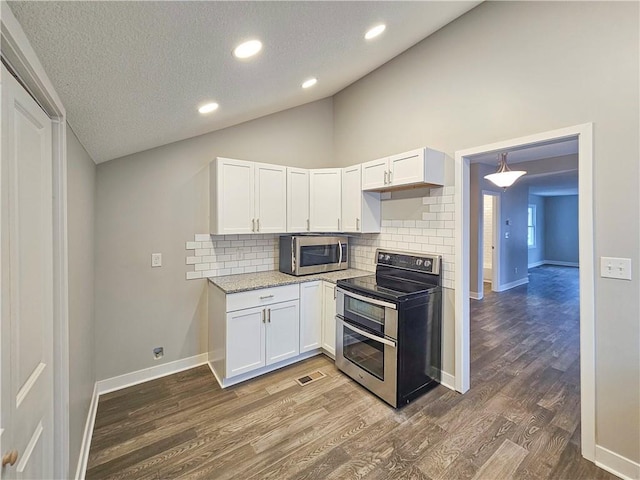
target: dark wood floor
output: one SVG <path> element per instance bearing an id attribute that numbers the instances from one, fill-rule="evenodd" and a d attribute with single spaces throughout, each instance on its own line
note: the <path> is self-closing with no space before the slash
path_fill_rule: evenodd
<path id="1" fill-rule="evenodd" d="M 615 479 L 580 456 L 579 408 L 578 287 L 577 269 L 541 267 L 531 270 L 529 285 L 498 294 L 487 292 L 484 301 L 471 301 L 472 389 L 463 396 L 441 386 L 401 410 L 393 410 L 336 370 L 327 357 L 321 356 L 222 391 L 206 366 L 102 396 L 99 404 L 86 478 L 189 479 L 468 479 Z M 328 376 L 303 387 L 293 381 L 297 377 L 318 369 Z"/>

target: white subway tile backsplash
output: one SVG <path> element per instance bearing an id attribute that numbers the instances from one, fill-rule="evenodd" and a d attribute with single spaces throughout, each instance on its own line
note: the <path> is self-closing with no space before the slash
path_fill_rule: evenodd
<path id="1" fill-rule="evenodd" d="M 190 250 L 197 249 L 201 248 L 201 242 L 193 242 L 189 241 L 191 242 L 186 242 L 186 249 Z"/>
<path id="2" fill-rule="evenodd" d="M 200 257 L 191 256 L 187 256 L 186 259 L 186 264 L 188 265 L 192 265 L 200 262 Z"/>
<path id="3" fill-rule="evenodd" d="M 209 241 L 211 241 L 211 235 L 209 234 L 195 234 L 194 238 L 196 242 Z"/>
<path id="4" fill-rule="evenodd" d="M 188 280 L 193 279 L 197 279 L 202 278 L 202 272 L 186 272 L 186 279 Z"/>
<path id="5" fill-rule="evenodd" d="M 209 255 L 211 253 L 211 249 L 208 249 L 199 248 L 195 249 L 195 256 L 200 257 Z"/>

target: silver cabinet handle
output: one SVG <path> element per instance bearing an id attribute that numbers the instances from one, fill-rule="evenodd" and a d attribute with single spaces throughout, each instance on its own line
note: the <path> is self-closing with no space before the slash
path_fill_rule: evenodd
<path id="1" fill-rule="evenodd" d="M 310 220 L 308 219 L 306 220 L 307 226 L 307 231 L 310 231 Z"/>
<path id="2" fill-rule="evenodd" d="M 255 232 L 255 219 L 252 219 L 252 232 Z"/>
<path id="3" fill-rule="evenodd" d="M 261 301 L 262 300 L 272 298 L 274 297 L 274 294 L 270 294 L 270 295 L 261 296 L 259 297 Z"/>
<path id="4" fill-rule="evenodd" d="M 338 287 L 334 286 L 333 289 L 334 296 L 334 300 L 336 299 L 337 295 L 336 288 Z"/>
<path id="5" fill-rule="evenodd" d="M 389 181 L 389 184 L 392 184 L 392 172 L 390 169 L 388 177 Z"/>
<path id="6" fill-rule="evenodd" d="M 356 231 L 359 231 L 360 230 L 359 223 L 359 218 L 356 218 Z"/>
<path id="7" fill-rule="evenodd" d="M 386 186 L 387 182 L 387 177 L 388 173 L 385 169 L 384 176 L 384 183 Z"/>
<path id="8" fill-rule="evenodd" d="M 257 227 L 256 231 L 258 231 L 259 233 L 260 229 L 260 221 L 258 217 L 256 224 L 257 222 Z"/>
<path id="9" fill-rule="evenodd" d="M 264 308 L 261 313 L 262 318 L 262 322 L 265 323 L 266 323 L 266 311 Z"/>
<path id="10" fill-rule="evenodd" d="M 267 313 L 268 323 L 271 323 L 271 311 L 269 307 L 267 310 Z"/>

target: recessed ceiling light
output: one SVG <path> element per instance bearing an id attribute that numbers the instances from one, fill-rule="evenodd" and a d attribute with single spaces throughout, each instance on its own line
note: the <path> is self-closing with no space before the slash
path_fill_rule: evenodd
<path id="1" fill-rule="evenodd" d="M 202 114 L 204 114 L 212 112 L 218 109 L 219 105 L 217 103 L 213 102 L 212 103 L 208 103 L 198 108 L 198 111 Z"/>
<path id="2" fill-rule="evenodd" d="M 378 36 L 383 33 L 386 28 L 386 24 L 380 24 L 375 26 L 366 32 L 365 37 L 365 39 L 369 40 L 374 38 Z"/>
<path id="3" fill-rule="evenodd" d="M 317 83 L 317 79 L 315 78 L 310 78 L 302 83 L 302 88 L 309 88 L 313 86 Z"/>
<path id="4" fill-rule="evenodd" d="M 251 40 L 243 43 L 239 45 L 235 48 L 233 52 L 234 56 L 240 59 L 245 59 L 255 55 L 262 49 L 262 43 L 258 40 Z"/>

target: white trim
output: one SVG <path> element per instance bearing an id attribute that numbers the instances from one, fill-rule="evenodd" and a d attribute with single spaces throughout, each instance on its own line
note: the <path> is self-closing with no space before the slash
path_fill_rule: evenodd
<path id="1" fill-rule="evenodd" d="M 595 453 L 595 464 L 599 467 L 625 480 L 636 480 L 640 479 L 640 464 L 613 452 L 602 446 L 596 444 Z"/>
<path id="2" fill-rule="evenodd" d="M 506 284 L 501 285 L 496 289 L 492 290 L 496 292 L 501 292 L 523 285 L 529 283 L 528 277 L 526 277 Z"/>
<path id="3" fill-rule="evenodd" d="M 595 396 L 595 286 L 593 209 L 593 124 L 587 123 L 463 150 L 455 152 L 455 206 L 456 216 L 455 269 L 456 273 L 455 286 L 455 385 L 457 390 L 463 393 L 470 387 L 469 306 L 469 266 L 470 164 L 469 157 L 476 154 L 501 151 L 523 146 L 569 138 L 578 138 L 579 160 L 579 221 L 580 303 L 581 441 L 583 457 L 591 461 L 595 460 L 595 421 L 596 417 Z"/>
<path id="4" fill-rule="evenodd" d="M 0 40 L 2 54 L 8 61 L 40 105 L 52 120 L 53 212 L 53 285 L 54 289 L 53 336 L 54 363 L 53 368 L 54 394 L 54 416 L 53 420 L 54 442 L 54 469 L 53 476 L 57 478 L 69 478 L 69 377 L 68 288 L 67 203 L 66 111 L 51 82 L 23 30 L 4 0 L 0 6 Z"/>
<path id="5" fill-rule="evenodd" d="M 528 268 L 534 268 L 545 264 L 546 262 L 543 260 L 536 262 L 529 264 L 528 263 Z"/>
<path id="6" fill-rule="evenodd" d="M 94 428 L 99 398 L 97 381 L 94 388 L 83 435 L 75 476 L 75 480 L 83 480 L 85 479 L 92 436 Z"/>
<path id="7" fill-rule="evenodd" d="M 220 377 L 216 372 L 210 362 L 207 362 L 219 385 L 223 389 L 279 369 L 301 361 L 326 352 L 321 349 L 315 349 L 292 358 L 270 365 L 263 367 L 226 379 Z"/>
<path id="8" fill-rule="evenodd" d="M 101 395 L 132 386 L 179 372 L 206 364 L 208 353 L 203 353 L 194 356 L 170 362 L 140 370 L 102 380 L 96 382 L 98 394 Z"/>
<path id="9" fill-rule="evenodd" d="M 483 293 L 475 292 L 471 292 L 470 290 L 469 295 L 470 299 L 481 300 L 483 299 Z"/>
<path id="10" fill-rule="evenodd" d="M 549 265 L 563 266 L 572 267 L 579 267 L 579 263 L 577 262 L 570 262 L 560 261 L 550 260 L 546 260 L 545 259 L 544 264 Z"/>
<path id="11" fill-rule="evenodd" d="M 442 371 L 441 373 L 441 377 L 440 384 L 450 389 L 455 391 L 455 377 L 452 375 L 446 372 Z"/>

